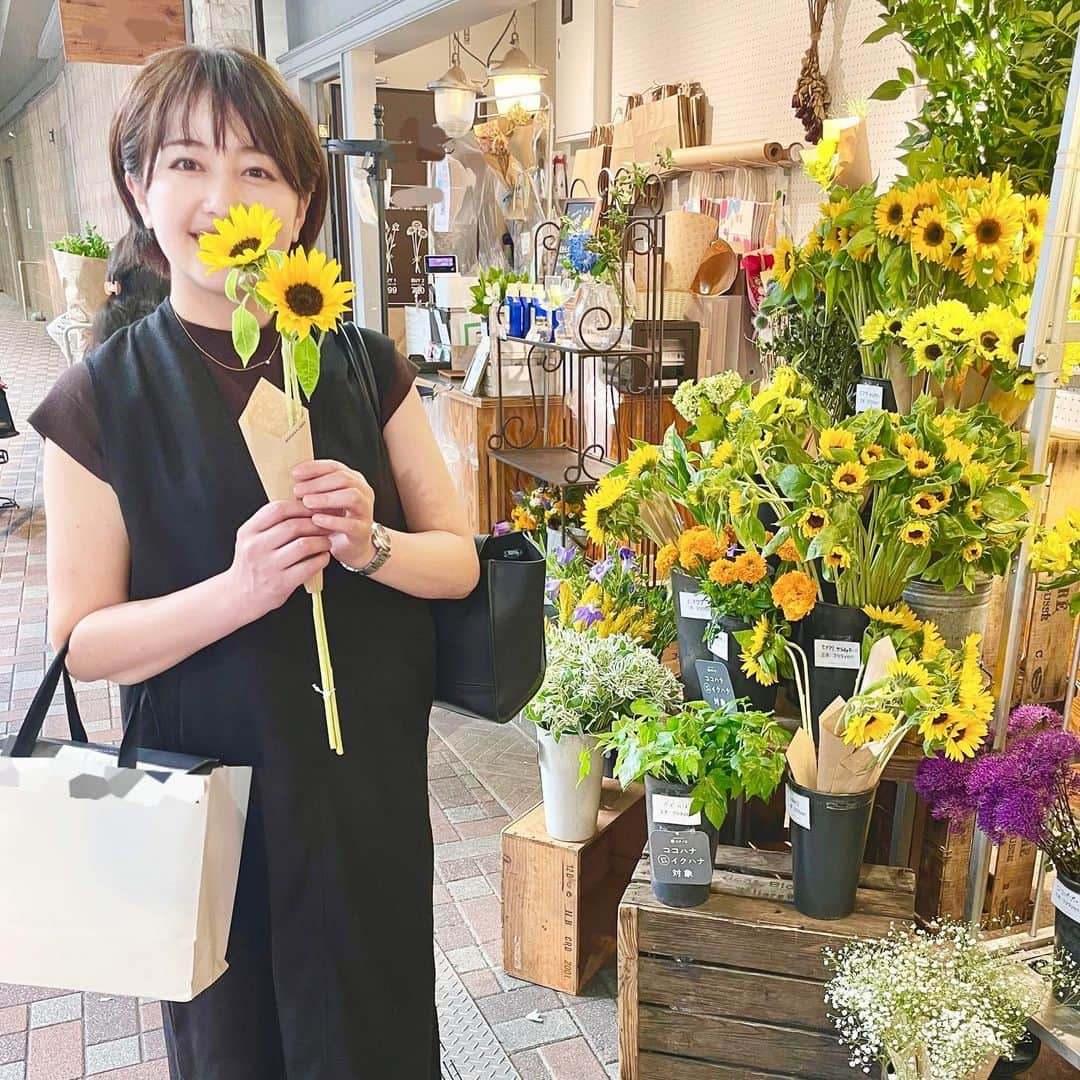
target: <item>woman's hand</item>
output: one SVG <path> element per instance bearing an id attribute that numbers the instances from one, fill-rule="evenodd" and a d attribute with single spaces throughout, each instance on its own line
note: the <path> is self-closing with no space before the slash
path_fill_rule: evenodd
<path id="1" fill-rule="evenodd" d="M 309 510 L 298 501 L 284 500 L 269 503 L 254 514 L 238 529 L 233 563 L 227 574 L 232 580 L 241 609 L 252 621 L 283 605 L 293 592 L 327 566 L 330 558 L 330 541 L 323 529 L 314 522 Z"/>
<path id="2" fill-rule="evenodd" d="M 362 474 L 334 460 L 315 460 L 299 465 L 293 470 L 294 494 L 312 514 L 312 523 L 328 534 L 331 554 L 341 562 L 352 568 L 361 568 L 371 561 L 375 553 L 371 538 L 374 504 L 374 492 Z"/>

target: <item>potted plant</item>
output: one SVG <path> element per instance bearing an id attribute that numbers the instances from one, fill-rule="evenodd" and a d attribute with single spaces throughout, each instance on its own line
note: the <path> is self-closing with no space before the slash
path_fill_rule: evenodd
<path id="1" fill-rule="evenodd" d="M 640 698 L 657 702 L 664 708 L 673 708 L 682 696 L 677 680 L 657 658 L 627 634 L 598 635 L 551 625 L 548 635 L 546 676 L 540 690 L 526 709 L 525 716 L 537 725 L 539 761 L 547 831 L 554 839 L 571 842 L 587 841 L 595 832 L 603 781 L 602 750 L 597 739 Z"/>
<path id="2" fill-rule="evenodd" d="M 82 233 L 65 235 L 52 243 L 53 258 L 64 292 L 67 316 L 74 322 L 89 324 L 106 300 L 105 286 L 109 245 L 100 235 L 94 226 L 87 222 Z"/>
<path id="3" fill-rule="evenodd" d="M 1026 1022 L 1039 1009 L 1046 995 L 1046 985 L 1021 959 L 988 946 L 966 925 L 946 923 L 927 929 L 894 927 L 882 940 L 855 940 L 836 952 L 826 949 L 826 963 L 835 971 L 826 988 L 826 999 L 842 1041 L 851 1048 L 851 1067 L 868 1072 L 876 1065 L 896 1080 L 986 1080 L 999 1057 L 1009 1055 L 1025 1033 Z"/>
<path id="4" fill-rule="evenodd" d="M 1009 725 L 1011 737 L 1002 751 L 983 753 L 970 762 L 929 760 L 921 764 L 916 779 L 916 789 L 931 805 L 936 816 L 960 822 L 974 815 L 977 826 L 996 844 L 1015 836 L 1042 849 L 1058 872 L 1054 890 L 1056 944 L 1074 965 L 1080 965 L 1080 824 L 1070 802 L 1080 791 L 1080 777 L 1075 768 L 1080 759 L 1080 739 L 1063 729 L 1063 716 L 1044 705 L 1023 705 L 1011 711 Z"/>
<path id="5" fill-rule="evenodd" d="M 698 906 L 708 898 L 718 834 L 733 800 L 755 797 L 767 801 L 780 783 L 790 735 L 768 713 L 744 709 L 739 702 L 718 710 L 700 701 L 688 703 L 677 711 L 654 699 L 635 700 L 628 714 L 623 716 L 599 739 L 603 748 L 616 750 L 615 775 L 624 786 L 645 777 L 650 847 L 654 865 L 653 892 L 662 903 L 677 907 Z M 687 884 L 676 879 L 660 881 L 657 846 L 667 834 L 688 832 L 704 834 L 709 860 L 700 872 L 705 880 Z"/>

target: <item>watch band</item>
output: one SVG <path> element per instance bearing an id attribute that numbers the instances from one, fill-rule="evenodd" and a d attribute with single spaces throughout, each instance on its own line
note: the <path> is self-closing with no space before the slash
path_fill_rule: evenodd
<path id="1" fill-rule="evenodd" d="M 370 576 L 376 572 L 384 565 L 391 555 L 391 539 L 388 531 L 379 522 L 372 522 L 371 537 L 375 552 L 371 560 L 362 567 L 354 567 L 339 560 L 340 564 L 348 571 L 366 576 Z"/>

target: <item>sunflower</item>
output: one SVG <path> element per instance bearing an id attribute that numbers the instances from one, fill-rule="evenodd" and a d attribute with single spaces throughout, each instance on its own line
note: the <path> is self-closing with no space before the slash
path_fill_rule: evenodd
<path id="1" fill-rule="evenodd" d="M 634 449 L 627 458 L 626 465 L 626 472 L 631 477 L 636 477 L 657 463 L 660 457 L 659 448 L 653 444 L 643 443 Z"/>
<path id="2" fill-rule="evenodd" d="M 838 465 L 832 476 L 832 483 L 835 488 L 846 493 L 858 493 L 867 482 L 868 476 L 866 467 L 859 462 L 852 462 Z"/>
<path id="3" fill-rule="evenodd" d="M 931 535 L 931 530 L 929 524 L 913 520 L 905 523 L 901 528 L 900 536 L 903 541 L 914 546 L 924 547 L 928 543 Z"/>
<path id="4" fill-rule="evenodd" d="M 945 353 L 942 346 L 931 338 L 918 339 L 914 346 L 914 361 L 918 370 L 925 371 L 932 370 Z"/>
<path id="5" fill-rule="evenodd" d="M 852 450 L 855 445 L 855 438 L 852 432 L 831 427 L 822 430 L 818 440 L 820 454 L 834 461 L 834 450 Z"/>
<path id="6" fill-rule="evenodd" d="M 1001 356 L 1001 350 L 1006 347 L 1013 328 L 1013 317 L 1010 312 L 997 305 L 991 304 L 975 318 L 973 344 L 976 350 L 987 361 L 995 356 Z"/>
<path id="7" fill-rule="evenodd" d="M 971 463 L 975 448 L 961 439 L 951 436 L 946 436 L 944 440 L 945 445 L 944 460 L 950 463 L 959 462 L 965 467 Z"/>
<path id="8" fill-rule="evenodd" d="M 988 723 L 976 717 L 968 715 L 958 720 L 945 739 L 944 755 L 951 760 L 960 761 L 973 756 L 985 738 L 988 732 Z"/>
<path id="9" fill-rule="evenodd" d="M 1042 241 L 1041 233 L 1032 231 L 1025 233 L 1024 240 L 1021 247 L 1017 265 L 1020 280 L 1025 283 L 1029 283 L 1035 278 Z"/>
<path id="10" fill-rule="evenodd" d="M 904 218 L 905 226 L 910 230 L 914 225 L 921 212 L 927 209 L 939 207 L 941 203 L 941 195 L 938 186 L 931 182 L 923 182 L 915 185 L 903 193 Z"/>
<path id="11" fill-rule="evenodd" d="M 722 467 L 731 457 L 734 451 L 733 445 L 729 440 L 724 440 L 717 445 L 710 459 L 710 465 L 717 468 Z"/>
<path id="12" fill-rule="evenodd" d="M 886 669 L 887 676 L 895 681 L 905 688 L 929 689 L 931 685 L 931 676 L 929 672 L 920 661 L 903 658 L 897 658 L 888 662 Z"/>
<path id="13" fill-rule="evenodd" d="M 834 570 L 843 570 L 849 568 L 851 564 L 851 556 L 847 549 L 838 544 L 832 546 L 825 555 L 824 560 L 828 566 Z"/>
<path id="14" fill-rule="evenodd" d="M 933 661 L 942 651 L 947 646 L 935 623 L 928 621 L 922 625 L 923 640 L 920 658 L 924 661 Z"/>
<path id="15" fill-rule="evenodd" d="M 939 742 L 947 736 L 963 718 L 963 714 L 953 706 L 922 713 L 918 731 L 926 742 Z"/>
<path id="16" fill-rule="evenodd" d="M 905 456 L 908 471 L 912 476 L 921 477 L 931 474 L 937 468 L 937 458 L 923 450 L 914 450 Z"/>
<path id="17" fill-rule="evenodd" d="M 816 507 L 811 507 L 804 511 L 799 522 L 800 528 L 806 538 L 812 538 L 818 535 L 829 523 L 829 515 L 826 510 Z"/>
<path id="18" fill-rule="evenodd" d="M 860 453 L 860 459 L 864 465 L 868 466 L 884 460 L 885 454 L 885 450 L 877 443 L 866 446 Z"/>
<path id="19" fill-rule="evenodd" d="M 625 494 L 629 486 L 629 478 L 625 476 L 615 476 L 607 475 L 600 480 L 596 488 L 585 496 L 582 517 L 583 525 L 592 541 L 597 544 L 605 544 L 606 536 L 601 518 L 601 514 L 616 504 Z"/>
<path id="20" fill-rule="evenodd" d="M 875 311 L 865 321 L 860 331 L 859 342 L 867 346 L 876 343 L 885 332 L 889 321 L 888 315 L 881 311 Z"/>
<path id="21" fill-rule="evenodd" d="M 746 652 L 755 657 L 760 656 L 767 643 L 770 631 L 769 619 L 763 614 L 755 623 L 750 641 L 746 648 Z"/>
<path id="22" fill-rule="evenodd" d="M 280 266 L 274 260 L 267 263 L 265 280 L 258 285 L 259 294 L 275 309 L 278 332 L 291 333 L 302 339 L 309 336 L 313 327 L 326 331 L 331 330 L 348 307 L 354 291 L 353 283 L 338 281 L 341 269 L 338 263 L 317 250 L 307 253 L 301 247 L 283 257 Z"/>
<path id="23" fill-rule="evenodd" d="M 1034 230 L 1041 233 L 1045 230 L 1049 205 L 1049 199 L 1047 195 L 1027 196 L 1024 201 L 1024 222 L 1025 230 Z"/>
<path id="24" fill-rule="evenodd" d="M 932 307 L 922 307 L 912 312 L 903 320 L 900 331 L 900 335 L 904 342 L 910 346 L 915 342 L 925 337 L 931 325 L 932 313 Z"/>
<path id="25" fill-rule="evenodd" d="M 778 681 L 777 673 L 768 671 L 759 663 L 757 658 L 761 656 L 767 645 L 770 634 L 770 627 L 768 617 L 763 614 L 753 627 L 753 632 L 750 640 L 740 655 L 742 670 L 747 677 L 752 678 L 761 685 L 766 686 L 772 685 Z"/>
<path id="26" fill-rule="evenodd" d="M 980 664 L 980 653 L 981 635 L 973 632 L 965 638 L 961 651 L 961 664 L 959 673 L 957 694 L 960 705 L 967 708 L 975 708 L 983 691 L 983 679 Z"/>
<path id="27" fill-rule="evenodd" d="M 863 610 L 872 621 L 898 627 L 911 632 L 919 631 L 924 625 L 914 611 L 905 603 L 901 603 L 887 607 L 871 605 L 864 606 Z"/>
<path id="28" fill-rule="evenodd" d="M 977 521 L 982 518 L 984 513 L 981 498 L 973 498 L 965 505 L 964 510 L 967 516 L 973 521 Z"/>
<path id="29" fill-rule="evenodd" d="M 735 563 L 727 559 L 721 558 L 715 560 L 710 564 L 708 574 L 709 580 L 719 585 L 729 585 L 734 583 L 738 580 L 736 570 Z"/>
<path id="30" fill-rule="evenodd" d="M 783 235 L 777 242 L 773 252 L 774 261 L 773 270 L 777 283 L 785 290 L 789 287 L 797 267 L 795 249 L 789 237 Z"/>
<path id="31" fill-rule="evenodd" d="M 919 212 L 913 223 L 910 234 L 910 244 L 914 254 L 931 262 L 943 264 L 948 261 L 954 246 L 954 239 L 948 228 L 947 217 L 939 207 L 927 207 Z"/>
<path id="32" fill-rule="evenodd" d="M 850 202 L 846 197 L 837 202 L 823 203 L 822 210 L 826 218 L 826 233 L 821 244 L 827 253 L 834 256 L 844 249 L 850 238 L 850 230 L 845 226 L 836 225 L 836 219 L 850 209 Z"/>
<path id="33" fill-rule="evenodd" d="M 877 742 L 888 737 L 895 729 L 900 719 L 892 713 L 881 711 L 874 711 L 867 716 L 863 729 L 864 741 L 871 742 Z"/>
<path id="34" fill-rule="evenodd" d="M 965 218 L 963 242 L 968 256 L 976 262 L 992 261 L 1011 254 L 1011 250 L 1022 224 L 1022 215 L 1014 200 L 1006 201 L 987 197 L 977 206 L 969 210 Z"/>
<path id="35" fill-rule="evenodd" d="M 878 200 L 874 213 L 874 225 L 879 233 L 897 240 L 905 240 L 908 227 L 905 212 L 904 194 L 900 189 L 894 187 Z"/>
<path id="36" fill-rule="evenodd" d="M 939 501 L 932 492 L 923 492 L 910 499 L 910 508 L 918 517 L 929 517 L 939 512 L 945 504 Z"/>
<path id="37" fill-rule="evenodd" d="M 862 746 L 867 740 L 865 729 L 870 717 L 866 714 L 857 714 L 846 719 L 843 734 L 843 740 L 846 744 L 858 746 Z"/>
<path id="38" fill-rule="evenodd" d="M 254 263 L 264 256 L 278 235 L 282 224 L 273 211 L 256 202 L 249 207 L 241 204 L 230 208 L 228 217 L 214 220 L 214 231 L 201 234 L 199 238 L 199 258 L 207 267 L 206 273 Z"/>
<path id="39" fill-rule="evenodd" d="M 666 543 L 657 552 L 655 559 L 655 564 L 657 575 L 661 578 L 668 578 L 678 558 L 678 550 L 675 545 L 671 543 Z"/>
<path id="40" fill-rule="evenodd" d="M 983 546 L 978 540 L 971 540 L 962 548 L 962 557 L 964 561 L 969 563 L 978 561 L 981 557 L 983 552 Z"/>
<path id="41" fill-rule="evenodd" d="M 911 433 L 903 432 L 897 438 L 897 451 L 901 456 L 906 457 L 919 449 L 916 439 Z"/>
<path id="42" fill-rule="evenodd" d="M 932 308 L 932 325 L 941 336 L 954 343 L 965 343 L 971 341 L 974 333 L 974 316 L 970 309 L 963 301 L 951 299 L 942 301 Z"/>
<path id="43" fill-rule="evenodd" d="M 795 570 L 781 575 L 774 583 L 771 589 L 771 596 L 774 603 L 783 610 L 784 617 L 791 622 L 799 621 L 814 608 L 817 598 L 817 588 L 813 580 L 803 572 Z"/>
<path id="44" fill-rule="evenodd" d="M 821 248 L 821 239 L 816 230 L 812 230 L 809 234 L 800 251 L 800 255 L 804 260 L 808 258 Z"/>

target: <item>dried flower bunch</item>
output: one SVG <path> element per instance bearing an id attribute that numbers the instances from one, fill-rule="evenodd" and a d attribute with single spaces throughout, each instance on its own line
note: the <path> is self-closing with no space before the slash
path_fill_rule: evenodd
<path id="1" fill-rule="evenodd" d="M 818 47 L 828 0 L 808 0 L 811 35 L 810 45 L 804 55 L 800 72 L 792 100 L 792 107 L 803 125 L 808 142 L 815 143 L 821 138 L 824 120 L 827 116 L 831 102 L 828 85 L 821 70 Z"/>
<path id="2" fill-rule="evenodd" d="M 898 1080 L 965 1080 L 1011 1052 L 1024 1033 L 1027 1020 L 1039 1009 L 1046 992 L 1045 984 L 1019 959 L 993 951 L 966 926 L 947 922 L 929 928 L 893 928 L 887 937 L 874 941 L 854 941 L 837 952 L 826 949 L 826 963 L 836 971 L 825 992 L 842 1040 L 851 1048 L 851 1066 L 868 1073 L 875 1064 L 891 1067 Z"/>

